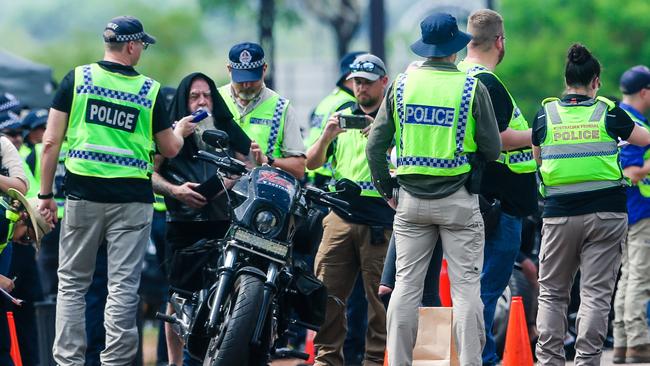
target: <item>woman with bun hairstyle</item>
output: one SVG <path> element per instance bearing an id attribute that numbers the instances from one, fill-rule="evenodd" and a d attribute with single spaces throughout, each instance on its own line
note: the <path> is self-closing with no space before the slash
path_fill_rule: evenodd
<path id="1" fill-rule="evenodd" d="M 576 322 L 577 332 L 575 365 L 600 365 L 601 351 L 606 334 L 613 291 L 621 260 L 621 252 L 627 230 L 626 183 L 620 167 L 617 144 L 621 139 L 631 144 L 642 146 L 650 144 L 650 133 L 633 122 L 626 113 L 611 101 L 596 94 L 601 85 L 599 61 L 582 44 L 574 44 L 569 48 L 565 70 L 566 89 L 562 98 L 546 98 L 533 124 L 533 154 L 539 164 L 540 192 L 544 198 L 542 241 L 540 253 L 539 283 L 540 287 L 537 326 L 539 333 L 536 349 L 536 354 L 540 365 L 565 365 L 563 343 L 567 328 L 566 317 L 570 291 L 577 270 L 581 270 L 580 291 L 581 303 Z"/>

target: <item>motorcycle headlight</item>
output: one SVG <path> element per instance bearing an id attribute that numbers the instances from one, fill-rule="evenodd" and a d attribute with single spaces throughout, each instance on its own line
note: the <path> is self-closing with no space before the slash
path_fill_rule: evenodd
<path id="1" fill-rule="evenodd" d="M 259 233 L 263 235 L 267 235 L 271 233 L 275 230 L 278 225 L 279 221 L 274 213 L 267 210 L 263 210 L 258 212 L 255 216 L 254 221 L 255 228 Z"/>

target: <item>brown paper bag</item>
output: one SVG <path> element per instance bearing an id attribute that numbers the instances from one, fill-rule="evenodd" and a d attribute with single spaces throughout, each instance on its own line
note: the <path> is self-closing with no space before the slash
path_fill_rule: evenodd
<path id="1" fill-rule="evenodd" d="M 413 352 L 413 366 L 457 366 L 460 364 L 458 358 L 453 330 L 453 316 L 451 307 L 419 307 L 419 322 L 416 343 Z"/>

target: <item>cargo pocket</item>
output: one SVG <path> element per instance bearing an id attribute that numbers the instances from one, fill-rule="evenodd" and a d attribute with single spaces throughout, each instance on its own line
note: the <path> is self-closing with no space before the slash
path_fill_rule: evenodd
<path id="1" fill-rule="evenodd" d="M 564 226 L 568 223 L 569 217 L 564 216 L 562 217 L 555 217 L 543 218 L 543 224 L 541 233 L 542 235 L 542 241 L 540 251 L 540 263 L 544 263 L 546 260 L 548 251 L 546 247 L 547 247 L 549 242 L 555 245 L 558 245 L 552 241 L 554 240 L 543 240 L 554 232 L 559 230 L 563 230 L 563 226 Z"/>

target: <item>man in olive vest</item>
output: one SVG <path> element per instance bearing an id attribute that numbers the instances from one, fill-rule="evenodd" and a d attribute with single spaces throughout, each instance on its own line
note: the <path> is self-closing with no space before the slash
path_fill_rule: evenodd
<path id="1" fill-rule="evenodd" d="M 357 103 L 330 117 L 320 137 L 308 152 L 307 167 L 313 169 L 322 166 L 331 156 L 335 180 L 346 178 L 358 183 L 362 189 L 360 197 L 339 197 L 349 202 L 351 216 L 334 208 L 323 220 L 323 238 L 315 258 L 315 273 L 326 286 L 329 293 L 325 320 L 314 340 L 317 351 L 315 365 L 344 365 L 342 349 L 346 334 L 345 305 L 354 285 L 357 276 L 361 274 L 368 303 L 368 327 L 366 335 L 366 348 L 364 365 L 383 365 L 386 334 L 386 313 L 378 294 L 378 288 L 392 225 L 394 213 L 371 182 L 371 177 L 365 154 L 367 134 L 379 108 L 388 82 L 385 65 L 381 59 L 371 54 L 364 54 L 357 57 L 350 67 L 352 71 L 348 78 L 354 81 L 353 87 Z M 341 128 L 341 121 L 348 117 L 360 117 L 368 123 L 352 128 Z"/>
<path id="2" fill-rule="evenodd" d="M 614 328 L 614 363 L 643 363 L 650 362 L 650 337 L 648 332 L 646 306 L 650 296 L 650 247 L 647 242 L 650 235 L 650 146 L 636 146 L 628 144 L 622 147 L 620 154 L 621 165 L 624 175 L 630 178 L 633 185 L 627 188 L 628 231 L 627 245 L 623 247 L 621 276 L 619 281 L 614 304 L 615 311 Z M 650 130 L 650 124 L 644 115 L 650 108 L 650 71 L 648 67 L 639 65 L 629 69 L 620 78 L 620 88 L 623 94 L 622 101 L 619 105 L 638 125 Z"/>
<path id="3" fill-rule="evenodd" d="M 455 18 L 447 13 L 435 13 L 421 21 L 422 38 L 410 46 L 413 52 L 427 59 L 423 64 L 410 68 L 398 77 L 389 90 L 369 137 L 367 155 L 375 186 L 392 205 L 397 204 L 394 228 L 396 241 L 396 281 L 389 305 L 387 318 L 389 361 L 390 365 L 410 365 L 418 326 L 417 310 L 422 298 L 422 285 L 437 239 L 441 236 L 451 282 L 454 307 L 454 326 L 461 364 L 478 366 L 482 364 L 481 353 L 485 339 L 482 303 L 476 300 L 480 297 L 480 277 L 483 261 L 484 227 L 478 204 L 478 188 L 472 176 L 472 161 L 480 154 L 485 161 L 497 160 L 501 147 L 500 140 L 488 92 L 480 80 L 459 70 L 454 64 L 457 53 L 469 43 L 471 36 L 459 30 Z M 397 183 L 390 177 L 385 154 L 394 139 L 397 152 Z M 394 195 L 393 189 L 398 187 L 398 195 Z"/>
<path id="4" fill-rule="evenodd" d="M 267 65 L 264 59 L 264 52 L 260 45 L 248 42 L 233 45 L 229 53 L 228 71 L 232 82 L 217 89 L 228 106 L 234 119 L 246 133 L 252 141 L 250 149 L 251 160 L 259 165 L 267 164 L 284 170 L 301 180 L 304 176 L 305 164 L 304 145 L 298 124 L 292 107 L 289 101 L 265 86 L 264 81 Z"/>
<path id="5" fill-rule="evenodd" d="M 480 9 L 469 15 L 467 31 L 472 35 L 472 40 L 468 45 L 467 57 L 459 63 L 458 68 L 481 81 L 486 87 L 490 95 L 500 134 L 503 149 L 497 161 L 487 163 L 484 169 L 480 193 L 490 201 L 500 200 L 499 220 L 495 228 L 486 232 L 483 271 L 481 277 L 481 296 L 484 306 L 484 315 L 486 335 L 486 344 L 483 351 L 483 366 L 495 366 L 499 361 L 492 332 L 492 328 L 497 301 L 507 286 L 521 245 L 522 218 L 537 211 L 537 197 L 535 173 L 537 165 L 532 156 L 531 141 L 531 130 L 512 96 L 503 83 L 494 73 L 494 69 L 502 61 L 505 54 L 505 32 L 501 15 L 489 9 Z"/>
<path id="6" fill-rule="evenodd" d="M 158 92 L 161 84 L 141 74 L 133 68 L 148 45 L 156 40 L 145 32 L 140 21 L 130 16 L 121 16 L 110 20 L 103 32 L 105 53 L 102 61 L 77 67 L 66 75 L 54 99 L 44 137 L 39 198 L 41 211 L 50 221 L 56 221 L 57 204 L 53 199 L 53 181 L 62 143 L 66 137 L 69 148 L 66 160 L 65 215 L 61 228 L 55 338 L 53 352 L 55 362 L 61 366 L 84 365 L 85 335 L 84 296 L 91 282 L 98 248 L 104 242 L 108 256 L 108 296 L 105 309 L 106 347 L 101 354 L 102 365 L 127 365 L 135 358 L 138 342 L 135 315 L 139 299 L 137 293 L 145 248 L 148 242 L 154 202 L 151 179 L 155 146 L 166 157 L 174 157 L 183 145 L 183 136 L 190 133 L 190 119 L 184 119 L 172 130 L 167 119 L 164 103 Z"/>

